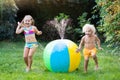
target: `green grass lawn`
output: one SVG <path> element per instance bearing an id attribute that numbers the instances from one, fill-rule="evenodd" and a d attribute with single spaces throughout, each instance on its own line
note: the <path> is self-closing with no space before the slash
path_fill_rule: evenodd
<path id="1" fill-rule="evenodd" d="M 0 42 L 0 80 L 120 80 L 120 56 L 115 55 L 113 56 L 111 52 L 113 49 L 108 48 L 104 45 L 101 46 L 105 49 L 102 51 L 98 51 L 97 57 L 98 55 L 99 68 L 101 68 L 97 71 L 94 71 L 94 61 L 91 59 L 90 59 L 88 67 L 88 71 L 85 75 L 83 68 L 83 55 L 82 57 L 80 65 L 78 70 L 70 73 L 57 73 L 51 72 L 46 69 L 44 65 L 42 55 L 43 57 L 43 48 L 47 43 L 42 42 L 41 45 L 43 46 L 39 46 L 33 58 L 32 70 L 29 73 L 25 72 L 25 65 L 23 59 L 23 52 L 24 42 L 7 42 L 4 41 Z"/>

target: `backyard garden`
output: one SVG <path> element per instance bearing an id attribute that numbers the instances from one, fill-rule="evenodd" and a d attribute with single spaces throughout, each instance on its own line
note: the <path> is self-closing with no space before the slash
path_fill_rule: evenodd
<path id="1" fill-rule="evenodd" d="M 63 0 L 0 0 L 0 80 L 119 80 L 120 78 L 120 5 L 120 1 L 118 0 Z M 75 43 L 78 47 L 82 38 L 85 34 L 82 31 L 82 29 L 85 24 L 91 24 L 95 26 L 96 32 L 95 34 L 99 37 L 101 44 L 102 50 L 97 50 L 97 55 L 99 68 L 96 70 L 94 69 L 95 65 L 94 61 L 91 57 L 89 61 L 87 73 L 84 72 L 84 55 L 81 49 L 80 53 L 80 61 L 78 67 L 74 70 L 70 72 L 55 72 L 48 69 L 44 60 L 45 49 L 47 45 L 51 42 L 55 40 L 60 40 L 66 39 L 71 41 Z M 23 19 L 25 15 L 31 15 L 34 20 L 34 24 L 37 28 L 38 30 L 42 31 L 41 35 L 36 35 L 36 38 L 39 43 L 35 53 L 34 54 L 32 58 L 33 60 L 32 67 L 30 71 L 28 73 L 26 70 L 26 66 L 24 62 L 23 56 L 25 43 L 26 39 L 28 41 L 26 38 L 26 34 L 25 33 L 23 34 L 21 29 L 21 34 L 17 34 L 15 33 L 20 33 L 20 31 L 16 32 L 19 24 L 21 26 Z M 48 51 L 47 49 L 48 53 L 53 46 L 52 44 L 48 49 Z M 62 57 L 60 61 L 64 61 L 66 59 Z M 60 43 L 58 46 L 65 45 L 61 43 Z M 51 54 L 46 54 L 47 58 Z M 75 57 L 73 61 L 78 61 Z M 75 52 L 76 46 L 75 49 L 71 49 L 70 51 L 74 50 Z M 56 46 L 56 50 L 60 48 Z M 34 38 L 30 38 L 31 40 Z M 70 42 L 68 45 L 70 46 Z M 96 47 L 99 48 L 99 46 Z M 55 51 L 55 49 L 52 50 Z M 63 57 L 65 57 L 64 54 Z M 77 54 L 76 52 L 75 55 Z"/>

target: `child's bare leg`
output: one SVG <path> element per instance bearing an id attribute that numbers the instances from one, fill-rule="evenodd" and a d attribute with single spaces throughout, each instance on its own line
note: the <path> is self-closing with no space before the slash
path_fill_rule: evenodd
<path id="1" fill-rule="evenodd" d="M 29 71 L 31 68 L 32 62 L 32 58 L 34 53 L 36 50 L 36 48 L 31 48 L 29 52 L 28 59 L 28 65 Z"/>
<path id="2" fill-rule="evenodd" d="M 89 57 L 85 57 L 84 62 L 84 68 L 85 74 L 87 71 L 88 64 L 89 60 Z"/>
<path id="3" fill-rule="evenodd" d="M 95 69 L 96 70 L 98 70 L 98 62 L 96 54 L 92 54 L 93 59 L 95 62 L 95 66 L 96 64 Z"/>
<path id="4" fill-rule="evenodd" d="M 24 48 L 24 54 L 23 55 L 24 61 L 27 67 L 28 67 L 28 60 L 29 48 Z"/>

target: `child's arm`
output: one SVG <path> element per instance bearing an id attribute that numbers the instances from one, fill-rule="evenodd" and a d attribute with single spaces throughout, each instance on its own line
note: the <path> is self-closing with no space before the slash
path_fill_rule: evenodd
<path id="1" fill-rule="evenodd" d="M 38 28 L 34 26 L 36 34 L 39 35 L 43 34 L 42 33 L 42 31 L 40 31 L 37 29 Z"/>
<path id="2" fill-rule="evenodd" d="M 100 40 L 96 35 L 97 46 L 98 44 L 98 49 L 102 49 L 100 45 Z"/>
<path id="3" fill-rule="evenodd" d="M 81 49 L 84 43 L 84 37 L 82 37 L 81 41 L 78 48 L 77 48 L 76 52 L 78 53 Z"/>
<path id="4" fill-rule="evenodd" d="M 21 23 L 18 22 L 18 25 L 16 29 L 16 34 L 19 34 L 23 32 L 23 28 L 21 28 Z"/>

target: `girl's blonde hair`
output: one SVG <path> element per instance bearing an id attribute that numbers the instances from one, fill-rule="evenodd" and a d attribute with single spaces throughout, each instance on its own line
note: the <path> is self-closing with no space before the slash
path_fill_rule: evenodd
<path id="1" fill-rule="evenodd" d="M 96 31 L 96 30 L 94 26 L 94 25 L 89 24 L 85 24 L 83 27 L 82 31 L 84 32 L 82 33 L 86 32 L 87 29 L 91 29 L 94 35 Z"/>
<path id="2" fill-rule="evenodd" d="M 33 17 L 30 15 L 25 15 L 25 16 L 21 22 L 24 26 L 24 19 L 28 17 L 31 18 L 32 24 L 30 25 L 34 25 L 35 22 L 34 21 Z"/>

